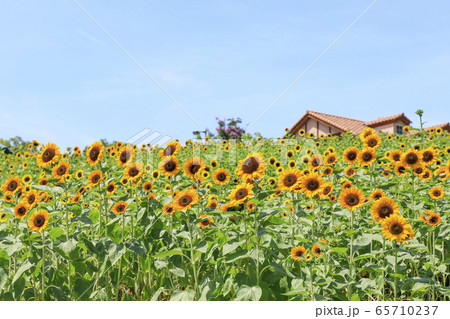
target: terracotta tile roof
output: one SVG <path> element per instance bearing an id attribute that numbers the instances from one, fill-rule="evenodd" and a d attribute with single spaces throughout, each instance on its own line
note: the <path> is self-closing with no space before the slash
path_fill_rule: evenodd
<path id="1" fill-rule="evenodd" d="M 291 134 L 295 135 L 306 122 L 310 118 L 320 121 L 335 128 L 336 129 L 346 133 L 349 129 L 352 134 L 360 134 L 365 128 L 370 127 L 375 127 L 380 125 L 398 120 L 402 121 L 408 125 L 412 122 L 402 113 L 397 114 L 386 117 L 379 118 L 375 120 L 371 121 L 364 121 L 353 119 L 343 117 L 314 111 L 307 110 L 305 114 L 298 120 L 290 130 Z"/>
<path id="2" fill-rule="evenodd" d="M 448 121 L 447 123 L 443 123 L 428 127 L 424 128 L 426 130 L 434 129 L 439 128 L 445 128 L 450 126 L 450 124 Z"/>
<path id="3" fill-rule="evenodd" d="M 382 117 L 372 121 L 368 121 L 364 123 L 368 126 L 377 126 L 387 122 L 390 122 L 398 119 L 403 120 L 408 125 L 412 122 L 403 114 L 405 113 L 399 113 L 397 114 L 385 117 Z"/>
<path id="4" fill-rule="evenodd" d="M 367 127 L 363 121 L 352 119 L 334 115 L 328 114 L 312 111 L 307 111 L 307 113 L 326 123 L 336 127 L 345 132 L 349 130 L 354 134 L 359 134 Z"/>

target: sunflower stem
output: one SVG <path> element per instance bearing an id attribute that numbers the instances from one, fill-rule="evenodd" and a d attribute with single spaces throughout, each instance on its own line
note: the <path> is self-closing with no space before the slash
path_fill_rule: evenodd
<path id="1" fill-rule="evenodd" d="M 41 235 L 42 241 L 42 256 L 41 281 L 42 287 L 41 296 L 41 300 L 44 301 L 45 299 L 45 243 L 44 236 L 44 232 L 43 230 Z"/>
<path id="2" fill-rule="evenodd" d="M 196 262 L 193 249 L 193 235 L 192 230 L 191 219 L 189 209 L 188 211 L 188 221 L 187 223 L 190 236 L 189 237 L 191 251 L 190 252 L 191 258 L 191 262 L 193 266 L 194 282 L 194 300 L 197 300 L 198 280 L 197 276 Z"/>
<path id="3" fill-rule="evenodd" d="M 397 275 L 397 269 L 398 251 L 398 244 L 395 242 L 393 243 L 395 252 L 394 269 L 394 274 Z M 397 278 L 395 275 L 394 280 L 394 301 L 396 301 L 397 297 Z"/>

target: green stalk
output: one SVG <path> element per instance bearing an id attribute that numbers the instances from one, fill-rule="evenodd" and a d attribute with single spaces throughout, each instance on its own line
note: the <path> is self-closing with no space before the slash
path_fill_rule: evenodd
<path id="1" fill-rule="evenodd" d="M 194 300 L 198 299 L 197 298 L 198 282 L 198 276 L 196 266 L 196 262 L 193 249 L 193 237 L 191 221 L 190 213 L 188 210 L 188 223 L 187 223 L 190 236 L 189 235 L 190 243 L 191 252 L 190 250 L 191 260 L 191 262 L 193 266 L 194 280 Z"/>
<path id="2" fill-rule="evenodd" d="M 394 269 L 394 271 L 395 275 L 397 275 L 397 268 L 398 250 L 398 245 L 397 243 L 393 243 L 395 251 Z M 397 297 L 397 277 L 395 276 L 394 279 L 394 301 L 396 301 Z"/>
<path id="3" fill-rule="evenodd" d="M 45 245 L 44 236 L 44 232 L 42 232 L 42 237 L 41 235 L 42 241 L 42 259 L 41 278 L 41 282 L 42 286 L 41 299 L 43 302 L 45 299 Z"/>

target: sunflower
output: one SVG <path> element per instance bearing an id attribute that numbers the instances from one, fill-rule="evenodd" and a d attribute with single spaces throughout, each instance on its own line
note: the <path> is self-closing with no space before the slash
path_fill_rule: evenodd
<path id="1" fill-rule="evenodd" d="M 322 186 L 322 190 L 320 194 L 320 197 L 323 198 L 327 197 L 333 190 L 334 186 L 332 182 L 327 182 Z"/>
<path id="2" fill-rule="evenodd" d="M 307 203 L 305 206 L 305 210 L 309 211 L 313 209 L 314 207 L 313 203 Z"/>
<path id="3" fill-rule="evenodd" d="M 304 246 L 298 246 L 291 249 L 291 255 L 292 259 L 293 259 L 297 261 L 301 261 L 304 256 L 306 255 L 307 251 Z"/>
<path id="4" fill-rule="evenodd" d="M 142 187 L 144 192 L 148 193 L 149 192 L 153 189 L 153 183 L 148 181 L 144 183 Z"/>
<path id="5" fill-rule="evenodd" d="M 41 232 L 48 226 L 49 222 L 49 217 L 50 219 L 48 212 L 44 210 L 40 210 L 32 214 L 32 216 L 31 216 L 28 224 L 31 230 L 34 231 Z"/>
<path id="6" fill-rule="evenodd" d="M 3 184 L 2 188 L 5 195 L 13 195 L 14 193 L 22 188 L 21 180 L 19 178 L 12 176 Z"/>
<path id="7" fill-rule="evenodd" d="M 373 134 L 364 139 L 364 146 L 368 148 L 378 148 L 381 144 L 381 140 L 379 136 L 375 134 Z"/>
<path id="8" fill-rule="evenodd" d="M 184 174 L 192 179 L 196 179 L 202 172 L 205 168 L 205 164 L 203 160 L 201 158 L 197 157 L 191 157 L 185 162 L 184 167 Z"/>
<path id="9" fill-rule="evenodd" d="M 81 195 L 79 194 L 77 194 L 73 196 L 72 199 L 72 203 L 75 204 L 79 202 L 81 198 Z"/>
<path id="10" fill-rule="evenodd" d="M 353 165 L 352 167 L 351 165 L 347 167 L 344 171 L 345 175 L 348 177 L 352 177 L 354 176 L 356 172 L 354 168 L 353 169 Z"/>
<path id="11" fill-rule="evenodd" d="M 394 149 L 396 150 L 392 150 L 389 155 L 389 160 L 394 164 L 401 162 L 401 157 L 402 159 L 403 152 L 400 150 Z"/>
<path id="12" fill-rule="evenodd" d="M 390 241 L 394 241 L 394 240 L 398 242 L 403 241 L 410 238 L 413 233 L 412 229 L 405 218 L 397 214 L 393 214 L 383 220 L 381 224 L 382 228 L 382 232 L 383 236 L 387 238 Z"/>
<path id="13" fill-rule="evenodd" d="M 189 209 L 193 205 L 197 204 L 198 202 L 198 196 L 195 190 L 193 189 L 185 189 L 176 195 L 173 201 L 175 209 L 181 211 L 185 211 Z"/>
<path id="14" fill-rule="evenodd" d="M 173 214 L 175 210 L 173 205 L 170 203 L 165 204 L 162 208 L 162 210 L 163 214 L 168 215 L 169 215 Z"/>
<path id="15" fill-rule="evenodd" d="M 321 249 L 322 245 L 318 244 L 315 244 L 312 248 L 312 253 L 313 253 L 315 257 L 319 257 L 323 255 L 324 253 Z"/>
<path id="16" fill-rule="evenodd" d="M 376 189 L 372 191 L 370 196 L 370 200 L 376 201 L 386 196 L 385 192 L 383 190 L 379 189 Z"/>
<path id="17" fill-rule="evenodd" d="M 323 160 L 321 155 L 319 154 L 315 154 L 313 155 L 312 155 L 308 163 L 308 164 L 310 167 L 312 169 L 320 167 L 323 164 Z"/>
<path id="18" fill-rule="evenodd" d="M 252 179 L 256 179 L 261 178 L 264 174 L 266 167 L 265 159 L 259 153 L 255 153 L 248 156 L 244 159 L 239 162 L 238 166 L 237 173 L 241 178 L 243 180 Z"/>
<path id="19" fill-rule="evenodd" d="M 229 196 L 230 200 L 233 205 L 238 205 L 244 203 L 244 201 L 254 196 L 253 190 L 252 189 L 253 185 L 245 183 L 246 184 L 241 184 L 236 187 L 236 188 L 232 190 Z"/>
<path id="20" fill-rule="evenodd" d="M 441 219 L 440 215 L 431 211 L 431 213 L 429 213 L 429 216 L 427 220 L 427 224 L 431 226 L 436 226 L 441 223 Z"/>
<path id="21" fill-rule="evenodd" d="M 407 175 L 408 172 L 406 167 L 404 165 L 400 164 L 399 164 L 395 166 L 394 170 L 396 175 L 399 176 L 403 176 Z"/>
<path id="22" fill-rule="evenodd" d="M 328 165 L 334 165 L 337 161 L 337 154 L 333 153 L 328 153 L 330 154 L 326 155 L 325 160 L 325 164 Z"/>
<path id="23" fill-rule="evenodd" d="M 23 183 L 28 185 L 32 180 L 32 176 L 28 174 L 27 174 L 22 177 L 22 181 Z"/>
<path id="24" fill-rule="evenodd" d="M 135 151 L 131 146 L 127 145 L 122 147 L 121 147 L 118 152 L 116 161 L 117 163 L 120 167 L 124 167 L 128 164 L 134 160 L 135 156 Z"/>
<path id="25" fill-rule="evenodd" d="M 373 219 L 378 222 L 381 222 L 386 218 L 392 215 L 393 214 L 398 214 L 399 212 L 399 207 L 395 202 L 393 199 L 386 197 L 381 197 L 381 198 L 375 201 L 372 205 L 371 210 L 371 214 Z"/>
<path id="26" fill-rule="evenodd" d="M 297 164 L 295 160 L 290 160 L 292 161 L 289 161 L 288 165 L 290 168 L 294 168 Z"/>
<path id="27" fill-rule="evenodd" d="M 367 128 L 365 128 L 361 133 L 359 137 L 360 137 L 361 141 L 363 141 L 363 143 L 365 139 L 370 136 L 375 134 L 376 133 L 375 130 L 369 127 Z"/>
<path id="28" fill-rule="evenodd" d="M 112 211 L 115 215 L 119 215 L 123 214 L 126 210 L 128 206 L 128 203 L 124 201 L 118 201 L 120 202 L 115 203 L 112 209 Z"/>
<path id="29" fill-rule="evenodd" d="M 158 170 L 154 170 L 151 175 L 151 176 L 153 180 L 157 180 L 160 176 L 160 171 Z"/>
<path id="30" fill-rule="evenodd" d="M 52 169 L 52 174 L 55 178 L 59 179 L 64 177 L 67 174 L 69 174 L 69 170 L 70 166 L 69 162 L 65 161 L 62 161 Z"/>
<path id="31" fill-rule="evenodd" d="M 168 156 L 163 158 L 161 162 L 159 164 L 159 170 L 167 177 L 173 176 L 177 174 L 181 169 L 181 165 L 178 160 L 175 156 Z"/>
<path id="32" fill-rule="evenodd" d="M 32 209 L 37 203 L 41 201 L 41 199 L 37 191 L 33 190 L 30 190 L 30 191 L 26 193 L 24 200 L 25 204 L 27 205 L 29 209 Z"/>
<path id="33" fill-rule="evenodd" d="M 421 152 L 421 159 L 425 166 L 428 166 L 434 164 L 437 160 L 437 151 L 432 148 L 429 147 Z"/>
<path id="34" fill-rule="evenodd" d="M 99 142 L 95 142 L 87 148 L 86 153 L 87 160 L 90 165 L 92 166 L 97 164 L 101 161 L 103 156 L 104 148 L 103 144 Z"/>
<path id="35" fill-rule="evenodd" d="M 304 176 L 300 179 L 299 186 L 301 192 L 304 192 L 307 197 L 311 198 L 321 192 L 321 188 L 325 182 L 324 181 L 324 180 L 319 174 L 315 173 L 311 173 L 309 174 Z"/>
<path id="36" fill-rule="evenodd" d="M 359 150 L 355 147 L 350 147 L 346 149 L 343 154 L 343 161 L 344 161 L 349 164 L 353 164 L 357 162 Z"/>
<path id="37" fill-rule="evenodd" d="M 114 181 L 112 181 L 107 185 L 106 189 L 106 193 L 107 191 L 108 195 L 112 195 L 116 192 L 117 188 L 117 187 Z"/>
<path id="38" fill-rule="evenodd" d="M 429 192 L 429 195 L 432 199 L 437 200 L 443 198 L 444 194 L 444 190 L 440 187 L 438 186 L 433 186 Z"/>
<path id="39" fill-rule="evenodd" d="M 425 168 L 422 173 L 423 174 L 419 175 L 419 179 L 423 181 L 428 181 L 432 178 L 433 174 L 432 176 L 432 171 L 430 169 L 426 168 Z"/>
<path id="40" fill-rule="evenodd" d="M 368 166 L 376 161 L 376 157 L 377 157 L 376 151 L 372 148 L 364 148 L 363 150 L 358 153 L 358 159 L 362 166 Z"/>
<path id="41" fill-rule="evenodd" d="M 176 155 L 179 151 L 181 147 L 181 145 L 176 141 L 172 141 L 168 142 L 165 148 L 161 149 L 158 155 L 162 158 L 164 157 Z"/>
<path id="42" fill-rule="evenodd" d="M 42 150 L 42 153 L 37 156 L 37 163 L 40 167 L 44 168 L 48 167 L 57 162 L 61 154 L 57 145 L 49 142 Z"/>
<path id="43" fill-rule="evenodd" d="M 422 166 L 422 161 L 420 152 L 414 149 L 410 149 L 408 150 L 402 154 L 401 158 L 401 162 L 403 166 L 407 169 L 411 169 L 413 170 L 417 168 L 418 167 Z"/>
<path id="44" fill-rule="evenodd" d="M 27 216 L 28 212 L 28 207 L 26 203 L 24 202 L 20 202 L 22 203 L 17 204 L 14 209 L 14 214 L 16 218 L 21 219 L 25 218 Z"/>
<path id="45" fill-rule="evenodd" d="M 88 175 L 88 180 L 87 182 L 88 186 L 93 187 L 97 185 L 103 178 L 103 176 L 102 171 L 98 170 L 94 170 L 96 171 L 91 172 L 89 176 Z"/>
<path id="46" fill-rule="evenodd" d="M 288 169 L 283 171 L 281 175 L 279 177 L 278 187 L 283 190 L 286 191 L 294 191 L 297 187 L 302 175 L 300 170 L 296 169 Z"/>
<path id="47" fill-rule="evenodd" d="M 210 224 L 215 222 L 211 216 L 204 214 L 205 215 L 201 215 L 198 219 L 201 220 L 198 224 L 200 227 L 205 228 L 209 228 Z"/>
<path id="48" fill-rule="evenodd" d="M 210 199 L 207 204 L 206 207 L 207 208 L 211 207 L 213 210 L 217 210 L 218 208 L 218 201 L 217 203 L 216 199 Z"/>
<path id="49" fill-rule="evenodd" d="M 141 177 L 144 172 L 143 164 L 141 163 L 130 163 L 132 164 L 128 164 L 124 170 L 124 177 L 130 181 L 135 181 Z"/>
<path id="50" fill-rule="evenodd" d="M 357 208 L 361 207 L 364 203 L 365 196 L 364 195 L 362 191 L 355 187 L 350 187 L 352 188 L 347 188 L 342 191 L 339 197 L 339 201 L 342 207 L 349 209 L 351 211 L 355 210 Z"/>
<path id="51" fill-rule="evenodd" d="M 212 176 L 213 180 L 214 183 L 218 185 L 225 185 L 230 179 L 230 174 L 228 170 L 220 168 L 214 171 Z"/>

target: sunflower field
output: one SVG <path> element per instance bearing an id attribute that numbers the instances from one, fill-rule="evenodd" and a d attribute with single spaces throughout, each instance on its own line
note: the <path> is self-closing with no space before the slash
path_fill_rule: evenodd
<path id="1" fill-rule="evenodd" d="M 406 127 L 404 135 L 389 135 L 366 128 L 360 135 L 324 136 L 316 138 L 301 131 L 300 136 L 271 139 L 185 141 L 184 147 L 177 139 L 163 146 L 117 142 L 111 145 L 96 142 L 83 150 L 78 147 L 68 148 L 65 152 L 53 143 L 41 144 L 36 140 L 10 154 L 0 154 L 0 300 L 336 300 L 449 300 L 450 229 L 449 218 L 450 134 L 440 130 L 414 133 Z"/>

